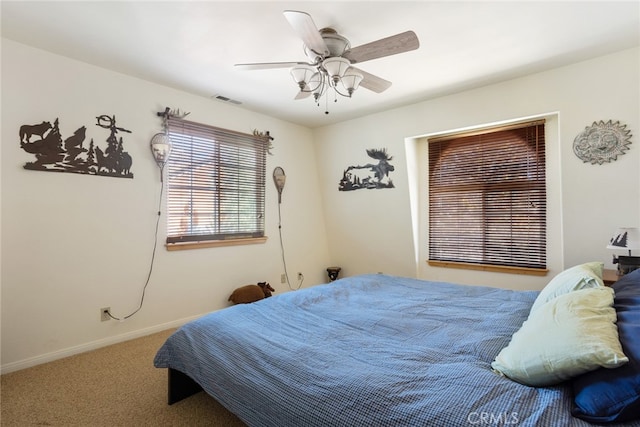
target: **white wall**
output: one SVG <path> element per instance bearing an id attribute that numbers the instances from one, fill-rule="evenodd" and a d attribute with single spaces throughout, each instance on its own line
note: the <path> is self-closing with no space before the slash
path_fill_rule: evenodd
<path id="1" fill-rule="evenodd" d="M 126 316 L 138 307 L 150 263 L 160 190 L 159 171 L 149 151 L 149 139 L 161 129 L 161 120 L 155 113 L 169 107 L 191 112 L 189 119 L 243 132 L 268 129 L 275 138 L 273 155 L 267 158 L 267 171 L 281 165 L 288 175 L 282 203 L 282 230 L 288 270 L 293 283 L 299 270 L 305 275 L 304 287 L 324 282 L 329 260 L 324 221 L 318 191 L 319 186 L 311 130 L 202 97 L 195 96 L 65 58 L 2 39 L 2 299 L 1 328 L 3 373 L 67 355 L 174 326 L 201 314 L 228 306 L 227 299 L 234 287 L 267 279 L 279 293 L 289 289 L 279 281 L 283 270 L 278 231 L 277 193 L 269 176 L 267 181 L 266 244 L 167 252 L 164 247 L 165 223 L 162 217 L 154 267 L 142 310 L 125 322 L 99 321 L 99 308 L 109 306 L 116 317 Z M 116 115 L 117 125 L 132 131 L 123 135 L 124 147 L 132 156 L 134 179 L 115 178 L 25 170 L 22 165 L 35 159 L 19 147 L 19 126 L 59 118 L 63 139 L 81 126 L 87 126 L 87 138 L 104 142 L 108 133 L 96 125 L 96 115 Z"/>
<path id="2" fill-rule="evenodd" d="M 562 269 L 585 261 L 602 260 L 607 268 L 615 268 L 611 263 L 612 252 L 604 249 L 612 233 L 618 226 L 640 226 L 640 51 L 636 48 L 570 66 L 365 117 L 314 130 L 315 146 L 321 174 L 321 183 L 332 264 L 341 265 L 345 275 L 375 272 L 472 284 L 486 284 L 518 289 L 538 289 Z M 532 116 L 548 116 L 547 132 L 549 171 L 549 273 L 545 278 L 431 267 L 426 264 L 427 252 L 426 232 L 420 225 L 426 225 L 426 217 L 412 218 L 411 204 L 424 211 L 427 202 L 410 198 L 414 191 L 419 197 L 428 195 L 425 186 L 417 187 L 412 180 L 425 166 L 426 154 L 416 142 L 420 136 Z M 573 154 L 573 139 L 586 127 L 597 121 L 610 119 L 627 125 L 633 136 L 630 149 L 616 161 L 599 165 L 584 163 Z M 387 148 L 396 169 L 391 175 L 396 189 L 338 192 L 337 185 L 346 166 L 366 162 L 367 148 Z M 416 247 L 412 239 L 415 232 L 421 237 Z"/>
<path id="3" fill-rule="evenodd" d="M 605 247 L 612 230 L 621 225 L 640 226 L 640 118 L 639 49 L 634 49 L 544 73 L 428 101 L 312 131 L 259 114 L 108 71 L 2 39 L 2 129 L 1 184 L 2 258 L 1 369 L 6 372 L 176 325 L 209 311 L 223 308 L 233 287 L 266 279 L 281 293 L 288 289 L 279 282 L 282 266 L 278 237 L 276 191 L 268 181 L 266 218 L 267 244 L 170 252 L 160 245 L 143 309 L 126 322 L 99 322 L 99 307 L 110 306 L 115 315 L 125 315 L 137 308 L 150 260 L 160 186 L 157 168 L 149 153 L 149 139 L 162 128 L 156 113 L 166 106 L 191 111 L 190 119 L 240 131 L 269 130 L 275 138 L 274 156 L 268 157 L 268 170 L 281 165 L 288 175 L 282 207 L 284 241 L 290 277 L 302 270 L 306 287 L 325 281 L 327 265 L 341 265 L 341 276 L 376 272 L 464 283 L 490 284 L 514 288 L 540 288 L 549 279 L 427 267 L 425 235 L 410 207 L 424 207 L 423 189 L 415 179 L 426 156 L 414 157 L 423 148 L 415 142 L 424 135 L 529 116 L 548 115 L 550 151 L 550 277 L 564 267 L 591 260 L 602 260 L 611 268 L 611 253 Z M 19 147 L 18 126 L 59 118 L 64 136 L 85 124 L 89 137 L 105 138 L 95 124 L 95 116 L 115 113 L 119 125 L 133 131 L 125 139 L 125 148 L 133 157 L 134 180 L 23 170 L 23 164 L 34 159 Z M 625 123 L 633 135 L 630 151 L 608 165 L 586 165 L 572 154 L 574 136 L 595 121 L 611 119 Z M 339 192 L 336 188 L 346 166 L 367 163 L 367 148 L 387 148 L 396 169 L 391 175 L 396 189 Z M 165 241 L 163 221 L 158 241 Z M 414 246 L 415 233 L 423 239 Z"/>

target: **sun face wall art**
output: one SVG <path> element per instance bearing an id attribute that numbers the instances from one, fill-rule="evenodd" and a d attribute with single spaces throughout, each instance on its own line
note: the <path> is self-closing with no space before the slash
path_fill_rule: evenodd
<path id="1" fill-rule="evenodd" d="M 586 163 L 601 164 L 608 162 L 615 161 L 619 155 L 623 155 L 629 148 L 631 135 L 630 130 L 626 130 L 626 125 L 621 125 L 619 121 L 613 122 L 610 120 L 607 122 L 594 122 L 591 126 L 587 126 L 584 131 L 577 135 L 574 141 L 573 146 L 574 154 Z"/>

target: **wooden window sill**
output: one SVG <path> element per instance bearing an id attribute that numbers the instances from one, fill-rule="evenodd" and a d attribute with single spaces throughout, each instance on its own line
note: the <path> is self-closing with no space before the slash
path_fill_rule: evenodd
<path id="1" fill-rule="evenodd" d="M 488 265 L 465 263 L 457 262 L 435 261 L 431 260 L 427 261 L 428 265 L 438 267 L 453 268 L 475 270 L 495 272 L 527 275 L 544 276 L 548 274 L 548 269 L 541 269 L 517 267 L 513 267 L 493 265 Z"/>
<path id="2" fill-rule="evenodd" d="M 165 244 L 167 251 L 172 251 L 196 249 L 230 246 L 257 244 L 262 244 L 267 241 L 267 237 L 234 239 L 202 241 L 195 242 L 175 243 Z"/>

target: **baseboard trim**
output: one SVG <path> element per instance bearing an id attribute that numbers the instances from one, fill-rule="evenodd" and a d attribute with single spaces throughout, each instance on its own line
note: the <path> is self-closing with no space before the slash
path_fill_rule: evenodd
<path id="1" fill-rule="evenodd" d="M 201 314 L 165 323 L 119 335 L 98 340 L 41 355 L 18 361 L 0 365 L 0 374 L 4 374 L 24 369 L 82 353 L 133 339 L 149 335 L 169 329 L 179 327 L 208 313 Z"/>

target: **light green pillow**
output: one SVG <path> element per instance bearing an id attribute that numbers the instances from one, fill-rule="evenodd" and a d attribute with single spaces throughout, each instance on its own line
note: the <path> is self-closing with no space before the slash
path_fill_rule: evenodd
<path id="1" fill-rule="evenodd" d="M 602 280 L 603 268 L 603 262 L 591 262 L 572 267 L 563 271 L 554 277 L 544 288 L 539 294 L 531 308 L 532 313 L 545 303 L 560 295 L 580 289 L 588 288 L 605 287 Z"/>
<path id="2" fill-rule="evenodd" d="M 546 386 L 556 384 L 573 377 L 600 367 L 614 368 L 629 362 L 621 348 L 616 323 L 616 313 L 613 307 L 614 290 L 606 287 L 584 289 L 561 295 L 543 305 L 529 316 L 520 329 L 513 336 L 507 347 L 503 348 L 491 365 L 494 371 L 520 383 L 533 386 Z"/>

